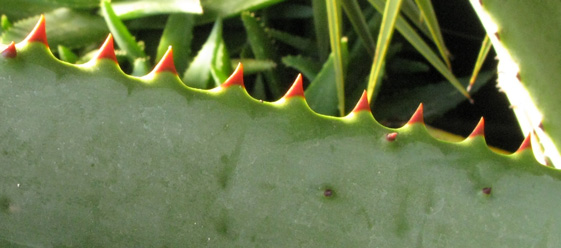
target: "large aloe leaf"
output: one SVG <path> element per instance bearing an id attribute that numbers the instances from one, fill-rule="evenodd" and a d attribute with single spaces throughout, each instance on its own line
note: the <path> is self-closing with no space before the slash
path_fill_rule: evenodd
<path id="1" fill-rule="evenodd" d="M 561 46 L 561 34 L 552 30 L 561 27 L 561 20 L 559 16 L 561 9 L 561 1 L 543 1 L 538 4 L 531 1 L 503 1 L 489 0 L 479 1 L 471 0 L 472 4 L 481 19 L 499 58 L 499 86 L 503 89 L 510 101 L 524 134 L 533 133 L 539 141 L 543 151 L 537 150 L 539 159 L 543 162 L 552 164 L 561 168 L 561 157 L 557 148 L 561 145 L 561 130 L 558 126 L 561 121 L 561 112 L 558 106 L 559 100 L 561 75 L 557 71 L 561 66 L 561 61 L 554 51 L 558 51 Z M 537 144 L 534 148 L 539 148 Z"/>
<path id="2" fill-rule="evenodd" d="M 561 227 L 561 213 L 558 209 L 561 184 L 561 172 L 537 163 L 528 149 L 527 141 L 516 154 L 504 155 L 491 152 L 484 142 L 482 122 L 464 142 L 450 143 L 436 140 L 427 133 L 422 120 L 422 107 L 415 113 L 408 124 L 398 129 L 385 128 L 373 119 L 364 94 L 351 115 L 339 118 L 319 115 L 310 110 L 305 101 L 300 76 L 286 95 L 277 102 L 263 102 L 251 98 L 244 89 L 241 66 L 223 85 L 211 90 L 189 88 L 178 78 L 169 50 L 151 73 L 143 77 L 126 76 L 117 66 L 110 37 L 91 63 L 74 65 L 56 60 L 46 46 L 43 23 L 24 41 L 0 50 L 0 208 L 0 245 L 24 247 L 65 247 L 78 246 L 101 247 L 254 247 L 560 247 L 561 239 L 556 231 Z"/>

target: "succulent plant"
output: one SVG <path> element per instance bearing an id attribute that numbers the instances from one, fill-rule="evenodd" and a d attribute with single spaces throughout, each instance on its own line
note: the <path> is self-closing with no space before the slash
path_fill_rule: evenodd
<path id="1" fill-rule="evenodd" d="M 138 78 L 124 74 L 115 60 L 111 35 L 91 61 L 80 66 L 57 60 L 49 50 L 43 17 L 26 39 L 3 48 L 0 58 L 0 138 L 0 245 L 10 247 L 71 247 L 75 246 L 110 247 L 179 247 L 183 246 L 244 247 L 258 246 L 280 247 L 559 247 L 561 243 L 558 233 L 561 217 L 557 196 L 561 193 L 561 174 L 558 170 L 539 164 L 532 155 L 529 135 L 515 153 L 507 155 L 492 152 L 485 143 L 483 118 L 469 137 L 457 143 L 438 140 L 429 135 L 423 122 L 423 105 L 419 107 L 406 125 L 400 128 L 387 128 L 373 119 L 365 93 L 351 113 L 344 117 L 334 117 L 317 114 L 308 107 L 302 88 L 302 77 L 298 76 L 289 91 L 274 103 L 250 97 L 244 89 L 242 65 L 221 85 L 209 90 L 194 89 L 185 85 L 176 74 L 171 48 L 149 74 Z"/>

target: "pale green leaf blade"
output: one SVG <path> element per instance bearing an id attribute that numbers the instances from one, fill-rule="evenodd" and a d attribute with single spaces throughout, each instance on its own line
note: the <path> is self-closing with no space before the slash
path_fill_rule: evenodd
<path id="1" fill-rule="evenodd" d="M 367 93 L 369 101 L 371 102 L 375 99 L 377 92 L 375 92 L 376 85 L 379 81 L 383 74 L 383 65 L 385 62 L 385 58 L 395 27 L 396 20 L 399 15 L 400 7 L 403 0 L 396 0 L 394 1 L 387 1 L 384 9 L 382 22 L 378 37 L 375 55 L 373 63 L 371 72 L 369 78 L 367 89 Z"/>
<path id="2" fill-rule="evenodd" d="M 355 31 L 362 40 L 367 51 L 373 58 L 374 55 L 374 50 L 376 43 L 371 33 L 365 18 L 359 5 L 356 0 L 345 0 L 340 2 Z"/>
<path id="3" fill-rule="evenodd" d="M 207 89 L 215 84 L 211 84 L 211 67 L 208 65 L 211 65 L 214 59 L 215 54 L 219 47 L 222 39 L 222 19 L 217 19 L 208 38 L 201 48 L 191 64 L 190 64 L 185 73 L 183 78 L 183 82 L 188 85 L 192 87 L 203 89 Z"/>
<path id="4" fill-rule="evenodd" d="M 345 114 L 345 105 L 344 82 L 343 56 L 342 53 L 340 40 L 341 42 L 341 11 L 340 6 L 337 0 L 326 0 L 326 4 L 329 30 L 330 44 L 333 56 L 333 61 L 335 72 L 335 83 L 337 91 L 337 95 L 339 115 L 342 116 Z"/>
<path id="5" fill-rule="evenodd" d="M 452 68 L 449 60 L 448 52 L 443 39 L 434 9 L 432 5 L 431 0 L 416 0 L 418 6 L 423 16 L 427 26 L 430 32 L 434 42 L 448 68 Z"/>
<path id="6" fill-rule="evenodd" d="M 483 40 L 481 48 L 478 54 L 472 75 L 468 86 L 467 89 L 468 93 L 472 89 L 473 85 L 486 58 L 491 49 L 492 45 L 488 36 L 486 35 Z"/>

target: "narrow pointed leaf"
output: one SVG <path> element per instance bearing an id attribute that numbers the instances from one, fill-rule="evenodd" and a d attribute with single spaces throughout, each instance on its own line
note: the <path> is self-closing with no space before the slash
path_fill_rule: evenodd
<path id="1" fill-rule="evenodd" d="M 432 5 L 431 0 L 416 0 L 418 6 L 421 12 L 435 44 L 448 68 L 452 68 L 448 57 L 448 52 L 443 39 L 434 9 Z"/>
<path id="2" fill-rule="evenodd" d="M 345 112 L 345 104 L 344 81 L 345 76 L 344 73 L 343 57 L 340 44 L 341 38 L 341 12 L 339 4 L 337 0 L 326 0 L 328 23 L 329 31 L 330 43 L 333 59 L 333 64 L 335 72 L 334 76 L 335 78 L 335 84 L 337 91 L 337 95 L 339 116 L 344 116 Z"/>
<path id="3" fill-rule="evenodd" d="M 383 18 L 380 30 L 378 37 L 375 55 L 369 79 L 367 90 L 368 95 L 368 99 L 370 102 L 374 101 L 377 94 L 375 91 L 377 82 L 379 82 L 383 74 L 383 65 L 385 61 L 386 54 L 395 28 L 395 24 L 399 13 L 402 0 L 396 0 L 394 1 L 387 1 L 383 14 Z"/>
<path id="4" fill-rule="evenodd" d="M 367 51 L 373 58 L 374 54 L 374 48 L 376 47 L 376 43 L 372 35 L 358 3 L 356 0 L 345 0 L 340 2 L 341 4 L 355 31 L 362 40 Z"/>
<path id="5" fill-rule="evenodd" d="M 211 65 L 222 41 L 222 19 L 217 19 L 208 38 L 201 48 L 191 64 L 189 66 L 184 74 L 183 81 L 188 85 L 196 88 L 205 89 L 209 88 L 215 85 L 215 84 L 211 82 L 211 67 L 208 65 Z"/>
<path id="6" fill-rule="evenodd" d="M 483 40 L 482 45 L 477 58 L 476 61 L 472 75 L 470 79 L 469 86 L 467 87 L 467 91 L 470 92 L 482 66 L 485 61 L 490 50 L 492 45 L 488 36 L 486 35 Z"/>

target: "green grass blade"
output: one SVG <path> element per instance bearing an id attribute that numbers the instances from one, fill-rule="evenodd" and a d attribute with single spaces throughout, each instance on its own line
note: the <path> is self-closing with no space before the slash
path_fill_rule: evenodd
<path id="1" fill-rule="evenodd" d="M 450 63 L 447 49 L 444 42 L 434 10 L 432 4 L 430 0 L 416 0 L 418 6 L 426 22 L 426 26 L 427 26 L 433 38 L 435 44 L 448 68 L 452 68 Z"/>
<path id="2" fill-rule="evenodd" d="M 103 0 L 101 7 L 101 13 L 104 18 L 109 29 L 113 35 L 115 41 L 120 48 L 126 52 L 128 59 L 132 62 L 133 66 L 133 75 L 139 76 L 143 75 L 148 72 L 144 68 L 151 68 L 147 59 L 144 59 L 147 57 L 142 47 L 137 43 L 132 35 L 128 30 L 124 24 L 115 13 L 112 8 L 110 0 Z"/>
<path id="3" fill-rule="evenodd" d="M 329 32 L 326 7 L 326 0 L 312 0 L 313 13 L 313 17 L 315 33 L 315 37 L 317 45 L 317 51 L 320 61 L 325 61 L 329 55 Z"/>
<path id="4" fill-rule="evenodd" d="M 391 39 L 395 26 L 396 21 L 399 14 L 401 4 L 403 0 L 396 0 L 394 1 L 387 1 L 383 14 L 382 24 L 380 30 L 378 37 L 375 55 L 374 60 L 369 78 L 367 89 L 368 98 L 370 102 L 374 101 L 376 94 L 375 90 L 377 82 L 379 81 L 383 74 L 383 65 L 385 62 L 385 58 Z"/>
<path id="5" fill-rule="evenodd" d="M 374 55 L 374 48 L 376 45 L 375 41 L 371 33 L 367 23 L 359 5 L 356 0 L 342 0 L 341 4 L 355 31 L 363 42 L 368 53 L 373 57 Z"/>
<path id="6" fill-rule="evenodd" d="M 272 60 L 276 62 L 279 61 L 279 58 L 274 45 L 270 39 L 262 25 L 258 21 L 254 16 L 247 12 L 243 12 L 241 16 L 245 30 L 246 30 L 249 43 L 255 59 L 265 60 L 268 59 Z M 264 74 L 266 83 L 274 98 L 280 98 L 284 92 L 281 92 L 280 87 L 279 78 L 276 72 L 270 71 L 266 71 Z"/>
<path id="7" fill-rule="evenodd" d="M 160 14 L 183 13 L 203 14 L 203 11 L 199 0 L 136 0 L 134 1 L 125 1 L 115 2 L 111 5 L 116 14 L 122 20 L 139 18 L 152 15 Z"/>
<path id="8" fill-rule="evenodd" d="M 185 72 L 188 63 L 190 59 L 191 49 L 190 49 L 193 36 L 193 29 L 195 25 L 194 15 L 189 14 L 177 13 L 169 16 L 157 49 L 156 61 L 160 60 L 167 50 L 169 46 L 173 46 L 175 67 L 179 73 Z"/>
<path id="9" fill-rule="evenodd" d="M 490 41 L 489 37 L 486 35 L 483 40 L 482 45 L 477 58 L 472 75 L 470 79 L 469 84 L 466 91 L 470 92 L 475 82 L 481 68 L 492 46 L 492 44 Z"/>
<path id="10" fill-rule="evenodd" d="M 326 5 L 330 40 L 330 44 L 333 56 L 333 60 L 335 71 L 335 83 L 337 91 L 337 95 L 339 115 L 342 116 L 345 114 L 345 105 L 344 82 L 344 78 L 343 59 L 340 42 L 341 40 L 341 19 L 340 15 L 341 13 L 339 4 L 337 0 L 326 0 Z"/>
<path id="11" fill-rule="evenodd" d="M 426 58 L 429 63 L 437 70 L 463 95 L 468 99 L 472 100 L 468 93 L 464 87 L 448 68 L 431 49 L 407 22 L 406 20 L 399 16 L 396 21 L 396 28 L 404 38 L 408 40 L 411 45 L 422 55 Z M 384 13 L 384 4 L 383 0 L 368 0 L 379 12 Z"/>
<path id="12" fill-rule="evenodd" d="M 420 30 L 423 34 L 424 35 L 432 40 L 433 37 L 431 35 L 429 30 L 428 29 L 427 25 L 424 25 L 424 21 L 423 16 L 420 11 L 418 6 L 415 4 L 415 0 L 404 0 L 401 7 L 401 13 L 416 27 Z"/>

